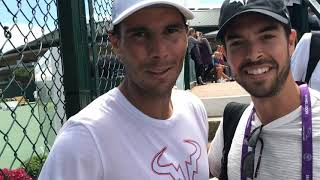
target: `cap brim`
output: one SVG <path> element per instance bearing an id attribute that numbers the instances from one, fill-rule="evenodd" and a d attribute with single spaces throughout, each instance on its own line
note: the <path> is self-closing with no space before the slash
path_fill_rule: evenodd
<path id="1" fill-rule="evenodd" d="M 154 5 L 160 5 L 160 4 L 172 6 L 176 8 L 182 13 L 186 20 L 190 20 L 194 18 L 194 16 L 192 12 L 187 8 L 179 4 L 173 2 L 167 1 L 142 1 L 127 9 L 123 12 L 115 19 L 112 22 L 113 25 L 116 25 L 129 16 L 138 11 L 146 7 L 148 7 Z"/>
<path id="2" fill-rule="evenodd" d="M 225 22 L 220 28 L 217 34 L 216 38 L 221 41 L 223 40 L 223 38 L 226 26 L 234 19 L 239 16 L 244 14 L 252 12 L 259 13 L 263 15 L 265 15 L 277 20 L 282 23 L 288 25 L 290 23 L 288 19 L 285 18 L 280 15 L 270 11 L 263 9 L 248 9 L 243 11 L 242 11 L 234 15 Z"/>

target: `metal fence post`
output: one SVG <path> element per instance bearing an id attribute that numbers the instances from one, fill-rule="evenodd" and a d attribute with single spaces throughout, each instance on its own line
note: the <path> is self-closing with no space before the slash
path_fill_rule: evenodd
<path id="1" fill-rule="evenodd" d="M 185 58 L 184 73 L 184 82 L 185 86 L 184 84 L 185 90 L 191 89 L 190 88 L 190 65 L 189 60 L 190 62 L 188 52 L 186 52 Z"/>
<path id="2" fill-rule="evenodd" d="M 92 68 L 94 71 L 93 79 L 91 82 L 91 87 L 93 96 L 96 97 L 100 95 L 100 90 L 98 87 L 99 81 L 98 77 L 99 77 L 98 69 L 96 68 L 98 52 L 97 54 L 97 47 L 96 38 L 97 36 L 95 23 L 94 16 L 94 11 L 93 4 L 92 0 L 88 0 L 89 18 L 90 29 L 91 39 L 92 60 Z"/>
<path id="3" fill-rule="evenodd" d="M 90 83 L 90 67 L 88 47 L 88 37 L 86 21 L 85 6 L 84 0 L 57 0 L 59 25 L 61 41 L 61 50 L 63 62 L 64 72 L 64 83 L 66 104 L 65 107 L 67 118 L 75 114 L 84 107 L 91 102 Z"/>

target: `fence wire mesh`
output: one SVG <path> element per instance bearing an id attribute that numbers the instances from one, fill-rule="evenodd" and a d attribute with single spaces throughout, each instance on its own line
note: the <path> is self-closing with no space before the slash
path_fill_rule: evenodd
<path id="1" fill-rule="evenodd" d="M 69 71 L 63 67 L 60 36 L 59 36 L 57 0 L 0 0 L 0 54 L 0 175 L 0 179 L 11 179 L 18 176 L 22 179 L 37 179 L 41 166 L 50 150 L 58 131 L 66 120 L 64 90 L 63 81 L 64 71 Z M 89 41 L 88 48 L 90 56 L 89 60 L 92 68 L 91 78 L 95 79 L 92 85 L 92 90 L 95 94 L 94 98 L 118 85 L 124 76 L 124 67 L 119 64 L 111 50 L 108 40 L 108 30 L 110 26 L 112 0 L 84 0 L 87 8 L 88 32 Z"/>
<path id="2" fill-rule="evenodd" d="M 0 20 L 0 122 L 0 179 L 13 179 L 18 177 L 26 179 L 31 178 L 35 179 L 40 168 L 34 164 L 43 161 L 53 142 L 58 130 L 66 119 L 64 111 L 64 103 L 62 75 L 62 64 L 59 49 L 59 40 L 58 25 L 56 0 L 26 0 L 8 1 L 0 0 L 0 13 L 2 18 Z"/>
<path id="3" fill-rule="evenodd" d="M 95 73 L 95 80 L 97 96 L 101 94 L 108 91 L 119 84 L 123 79 L 125 74 L 123 65 L 117 60 L 115 54 L 112 53 L 110 42 L 108 40 L 108 32 L 111 26 L 111 14 L 112 4 L 113 0 L 106 1 L 104 0 L 88 0 L 88 5 L 90 21 L 90 28 L 91 36 L 96 38 L 88 38 L 91 43 L 92 61 L 94 65 Z"/>

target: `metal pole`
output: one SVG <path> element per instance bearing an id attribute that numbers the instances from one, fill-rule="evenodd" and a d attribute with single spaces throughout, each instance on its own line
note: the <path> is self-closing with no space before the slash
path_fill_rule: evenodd
<path id="1" fill-rule="evenodd" d="M 90 28 L 91 40 L 92 58 L 92 65 L 94 73 L 94 79 L 92 82 L 92 92 L 94 97 L 96 97 L 100 95 L 100 89 L 98 88 L 99 80 L 99 75 L 97 67 L 97 55 L 96 36 L 96 29 L 94 17 L 94 13 L 92 0 L 88 0 L 89 12 L 89 17 Z"/>
<path id="2" fill-rule="evenodd" d="M 65 107 L 67 118 L 75 114 L 91 102 L 89 65 L 88 40 L 86 23 L 85 6 L 84 0 L 57 0 L 58 14 L 58 20 L 60 33 L 61 43 L 61 48 L 64 73 L 63 81 L 64 79 L 65 96 L 66 102 Z"/>
<path id="3" fill-rule="evenodd" d="M 191 89 L 190 88 L 190 63 L 188 52 L 186 52 L 184 66 L 184 84 L 185 90 Z"/>

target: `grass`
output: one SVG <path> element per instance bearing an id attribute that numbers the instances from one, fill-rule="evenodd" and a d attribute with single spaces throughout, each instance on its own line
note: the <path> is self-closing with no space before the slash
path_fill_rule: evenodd
<path id="1" fill-rule="evenodd" d="M 46 108 L 38 103 L 30 103 L 29 105 L 17 106 L 13 111 L 7 110 L 0 110 L 0 168 L 8 168 L 13 169 L 21 166 L 21 161 L 24 161 L 28 159 L 37 152 L 38 154 L 42 154 L 48 151 L 48 146 L 52 145 L 55 137 L 55 133 L 52 127 L 52 120 L 56 115 L 52 104 L 48 104 Z"/>

